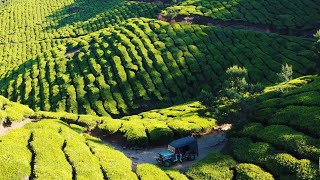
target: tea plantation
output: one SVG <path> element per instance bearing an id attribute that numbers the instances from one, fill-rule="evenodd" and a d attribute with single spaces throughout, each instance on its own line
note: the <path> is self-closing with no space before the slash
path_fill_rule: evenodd
<path id="1" fill-rule="evenodd" d="M 307 30 L 313 32 L 320 26 L 320 22 L 316 20 L 320 13 L 320 2 L 315 0 L 295 0 L 291 1 L 285 0 L 257 0 L 253 1 L 247 0 L 186 0 L 167 8 L 163 12 L 164 15 L 174 12 L 181 16 L 199 17 L 207 17 L 212 19 L 212 22 L 243 22 L 243 24 L 251 23 L 251 24 L 269 27 L 273 30 L 284 33 L 299 34 L 300 31 Z"/>
<path id="2" fill-rule="evenodd" d="M 266 179 L 319 180 L 320 134 L 320 45 L 320 0 L 180 0 L 176 1 L 88 0 L 48 0 L 44 1 L 30 0 L 1 0 L 0 8 L 0 132 L 5 135 L 0 136 L 0 179 L 54 179 L 163 180 L 192 180 L 229 179 L 245 180 Z M 213 152 L 199 161 L 181 164 L 183 171 L 159 166 L 154 163 L 133 163 L 135 159 L 109 144 L 115 140 L 119 145 L 128 148 L 141 148 L 147 152 L 158 146 L 163 146 L 175 139 L 212 133 L 217 126 L 225 122 L 234 124 L 227 134 L 228 139 L 220 152 Z M 209 99 L 218 99 L 228 79 L 227 69 L 235 64 L 248 72 L 248 79 L 239 79 L 254 84 L 250 88 L 261 87 L 261 92 L 244 96 L 251 108 L 245 119 L 239 118 L 240 123 L 216 114 L 221 106 L 225 108 L 230 104 L 224 104 L 212 110 L 202 101 L 205 93 L 211 92 Z M 21 128 L 13 126 L 26 121 L 32 121 Z M 236 93 L 227 91 L 227 96 L 236 96 Z M 278 79 L 286 75 L 286 80 Z M 189 22 L 185 18 L 194 20 Z"/>
<path id="3" fill-rule="evenodd" d="M 276 74 L 284 63 L 292 64 L 296 76 L 316 72 L 315 52 L 312 48 L 315 41 L 311 39 L 299 38 L 239 30 L 223 29 L 215 27 L 194 25 L 190 26 L 185 23 L 178 23 L 171 25 L 165 22 L 142 18 L 138 19 L 131 19 L 122 24 L 83 37 L 70 40 L 49 51 L 45 51 L 34 58 L 25 62 L 2 75 L 0 82 L 0 92 L 11 100 L 27 104 L 35 110 L 56 111 L 64 111 L 83 114 L 102 115 L 127 115 L 134 112 L 152 108 L 167 106 L 192 100 L 197 96 L 202 89 L 214 90 L 222 82 L 225 69 L 235 64 L 246 67 L 251 74 L 250 79 L 255 82 L 262 82 L 266 84 L 274 83 L 276 79 Z"/>

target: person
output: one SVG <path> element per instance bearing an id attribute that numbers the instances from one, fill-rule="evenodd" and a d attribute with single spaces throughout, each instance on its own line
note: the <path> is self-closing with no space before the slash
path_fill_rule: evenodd
<path id="1" fill-rule="evenodd" d="M 178 155 L 179 157 L 179 161 L 182 162 L 182 156 L 181 152 L 179 148 L 176 148 L 175 153 L 175 157 L 177 162 L 178 160 Z"/>

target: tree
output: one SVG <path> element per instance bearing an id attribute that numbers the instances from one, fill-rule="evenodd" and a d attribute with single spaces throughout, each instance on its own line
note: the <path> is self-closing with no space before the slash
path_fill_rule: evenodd
<path id="1" fill-rule="evenodd" d="M 253 107 L 251 106 L 249 101 L 252 96 L 262 91 L 263 87 L 259 84 L 252 84 L 248 83 L 248 72 L 246 68 L 235 65 L 230 67 L 226 70 L 226 79 L 221 87 L 220 91 L 215 96 L 212 92 L 202 91 L 201 98 L 202 104 L 206 106 L 209 112 L 216 118 L 221 120 L 226 119 L 230 120 L 235 123 L 243 121 L 251 112 Z"/>
<path id="2" fill-rule="evenodd" d="M 282 65 L 282 67 L 281 72 L 277 74 L 279 78 L 280 81 L 283 82 L 287 82 L 291 80 L 292 80 L 293 70 L 292 71 L 292 66 L 288 65 L 289 64 L 286 64 Z"/>

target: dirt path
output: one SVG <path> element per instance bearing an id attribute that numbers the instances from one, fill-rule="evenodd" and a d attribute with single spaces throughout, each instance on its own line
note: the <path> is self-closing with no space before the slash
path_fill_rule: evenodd
<path id="1" fill-rule="evenodd" d="M 185 22 L 191 25 L 192 24 L 197 24 L 201 25 L 214 26 L 222 28 L 240 29 L 268 33 L 273 33 L 282 35 L 293 36 L 301 37 L 306 38 L 314 38 L 314 34 L 316 33 L 316 30 L 302 30 L 296 29 L 290 30 L 287 28 L 282 29 L 278 29 L 275 27 L 271 25 L 259 24 L 242 21 L 227 21 L 216 19 L 215 19 L 208 17 L 193 15 L 195 16 L 178 16 L 171 20 L 167 20 L 161 13 L 158 17 L 158 20 L 166 21 L 171 23 L 180 22 Z"/>
<path id="2" fill-rule="evenodd" d="M 178 169 L 180 171 L 185 173 L 186 169 L 196 162 L 208 155 L 209 153 L 213 152 L 217 152 L 222 150 L 226 143 L 226 137 L 224 132 L 217 132 L 198 138 L 199 156 L 200 157 L 197 157 L 195 161 L 185 161 L 181 163 L 177 163 L 172 166 L 172 168 Z M 166 149 L 168 147 L 164 146 L 163 146 L 147 149 L 136 150 L 128 149 L 123 147 L 115 140 L 112 141 L 104 140 L 105 143 L 124 153 L 126 156 L 132 160 L 133 164 L 132 166 L 134 171 L 135 171 L 137 165 L 140 164 L 144 163 L 157 164 L 156 159 L 158 157 L 158 153 Z"/>
<path id="3" fill-rule="evenodd" d="M 5 126 L 7 127 L 0 126 L 0 136 L 4 136 L 5 135 L 10 131 L 14 129 L 20 128 L 24 126 L 24 125 L 33 121 L 33 120 L 28 118 L 26 119 L 25 119 L 20 122 L 14 122 L 9 126 Z"/>

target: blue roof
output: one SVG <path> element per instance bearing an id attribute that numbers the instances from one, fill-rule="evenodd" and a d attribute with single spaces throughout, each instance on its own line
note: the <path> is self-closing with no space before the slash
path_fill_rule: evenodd
<path id="1" fill-rule="evenodd" d="M 174 153 L 168 150 L 164 150 L 166 151 L 161 151 L 159 154 L 165 157 L 168 156 L 170 156 L 174 154 Z"/>
<path id="2" fill-rule="evenodd" d="M 179 139 L 171 142 L 169 145 L 175 147 L 175 148 L 179 148 L 189 144 L 196 143 L 197 141 L 195 138 L 191 137 L 186 137 Z"/>

